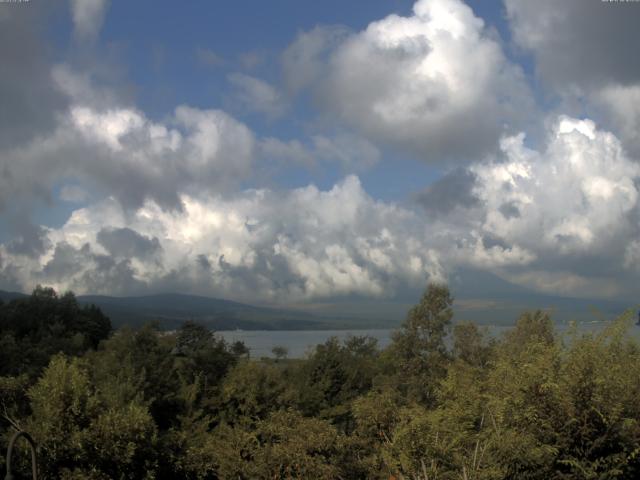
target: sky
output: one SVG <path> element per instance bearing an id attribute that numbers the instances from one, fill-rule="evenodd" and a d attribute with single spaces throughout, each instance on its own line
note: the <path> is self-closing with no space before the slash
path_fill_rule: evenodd
<path id="1" fill-rule="evenodd" d="M 354 299 L 388 302 L 420 291 L 429 282 L 447 282 L 472 297 L 489 284 L 508 290 L 573 297 L 630 300 L 637 298 L 640 275 L 640 34 L 640 2 L 588 0 L 471 0 L 264 1 L 196 2 L 78 0 L 0 2 L 0 289 L 28 292 L 40 283 L 80 294 L 139 295 L 163 292 L 190 293 L 263 304 L 314 304 Z"/>

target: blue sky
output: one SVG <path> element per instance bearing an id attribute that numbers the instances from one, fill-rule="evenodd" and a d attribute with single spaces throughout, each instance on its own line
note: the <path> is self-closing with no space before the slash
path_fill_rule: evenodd
<path id="1" fill-rule="evenodd" d="M 384 301 L 402 298 L 431 281 L 449 281 L 474 296 L 466 276 L 537 293 L 631 299 L 640 269 L 639 173 L 640 67 L 636 58 L 638 5 L 595 1 L 542 2 L 445 0 L 341 2 L 192 2 L 76 0 L 49 3 L 33 0 L 19 4 L 0 4 L 1 57 L 7 73 L 0 83 L 0 172 L 0 289 L 30 290 L 37 282 L 83 293 L 128 294 L 173 290 L 269 303 L 323 302 L 356 297 Z"/>
<path id="2" fill-rule="evenodd" d="M 179 8 L 169 3 L 155 2 L 138 2 L 133 5 L 112 4 L 101 35 L 101 43 L 105 49 L 114 44 L 133 86 L 136 103 L 152 118 L 161 119 L 181 103 L 206 108 L 222 108 L 250 123 L 255 133 L 282 138 L 299 138 L 308 133 L 315 119 L 307 98 L 301 97 L 282 118 L 273 119 L 247 110 L 233 101 L 233 87 L 228 80 L 228 75 L 238 72 L 246 73 L 274 84 L 281 82 L 280 55 L 298 34 L 320 25 L 342 25 L 356 31 L 366 27 L 372 18 L 381 18 L 391 13 L 410 14 L 413 3 L 405 1 L 380 1 L 363 4 L 338 2 L 305 2 L 287 1 L 265 2 L 246 1 L 242 2 L 197 2 L 185 4 Z M 370 192 L 377 197 L 402 201 L 407 193 L 407 185 L 413 190 L 421 189 L 425 178 L 436 178 L 440 170 L 431 168 L 403 153 L 390 151 L 385 153 L 392 159 L 391 166 L 384 161 L 364 174 Z M 325 188 L 334 184 L 344 172 L 326 170 L 321 172 L 293 171 L 283 172 L 277 177 L 284 187 L 297 187 L 312 182 Z M 494 1 L 492 15 L 500 19 L 502 6 Z M 209 65 L 202 59 L 204 55 L 216 56 L 217 61 Z M 405 162 L 406 168 L 394 168 L 398 160 Z"/>

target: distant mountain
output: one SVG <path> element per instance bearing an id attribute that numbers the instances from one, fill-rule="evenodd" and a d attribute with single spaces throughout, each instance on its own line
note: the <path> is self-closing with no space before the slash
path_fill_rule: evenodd
<path id="1" fill-rule="evenodd" d="M 206 325 L 215 330 L 305 330 L 395 328 L 403 321 L 409 308 L 420 299 L 418 292 L 414 301 L 385 301 L 360 298 L 304 305 L 294 305 L 277 308 L 258 306 L 209 297 L 171 293 L 145 296 L 119 297 L 95 295 L 82 295 L 77 297 L 80 304 L 96 304 L 109 317 L 116 328 L 123 325 L 139 326 L 150 321 L 157 321 L 162 329 L 176 329 L 186 320 L 193 320 Z M 483 276 L 475 277 L 467 271 L 465 285 L 451 285 L 454 296 L 454 321 L 470 320 L 479 324 L 512 325 L 523 311 L 536 309 L 549 310 L 555 322 L 562 323 L 572 320 L 583 322 L 614 318 L 629 308 L 638 308 L 633 303 L 622 301 L 572 298 L 541 294 L 508 284 L 499 279 Z M 22 293 L 0 291 L 0 299 L 7 301 L 28 296 Z"/>
<path id="2" fill-rule="evenodd" d="M 186 320 L 193 320 L 206 325 L 215 330 L 312 330 L 387 327 L 391 322 L 373 321 L 356 316 L 345 315 L 340 312 L 325 314 L 321 312 L 317 314 L 299 309 L 286 309 L 256 306 L 222 299 L 185 294 L 168 293 L 143 296 L 121 297 L 97 295 L 81 295 L 77 297 L 79 304 L 93 304 L 99 307 L 111 320 L 114 327 L 126 325 L 139 326 L 152 321 L 158 322 L 162 329 L 176 329 Z M 8 301 L 29 296 L 24 293 L 0 291 L 0 299 Z"/>
<path id="3" fill-rule="evenodd" d="M 454 300 L 454 322 L 469 321 L 485 325 L 514 325 L 521 314 L 529 310 L 541 310 L 548 311 L 555 322 L 561 324 L 574 320 L 578 322 L 591 322 L 595 320 L 612 320 L 630 309 L 639 309 L 639 299 L 617 299 L 577 298 L 541 293 L 516 285 L 511 284 L 490 273 L 469 270 L 463 272 L 449 284 Z M 338 300 L 310 304 L 306 308 L 318 316 L 330 317 L 340 315 L 351 318 L 359 318 L 362 325 L 366 321 L 389 328 L 397 327 L 406 317 L 408 310 L 419 301 L 422 292 L 418 290 L 410 292 L 405 290 L 399 298 L 386 300 L 352 296 Z"/>
<path id="4" fill-rule="evenodd" d="M 110 318 L 115 328 L 124 325 L 138 326 L 151 321 L 157 321 L 163 329 L 173 329 L 179 327 L 185 320 L 193 320 L 207 325 L 216 330 L 232 330 L 236 329 L 251 330 L 301 330 L 335 328 L 342 320 L 317 317 L 304 312 L 290 311 L 261 307 L 220 299 L 199 296 L 170 293 L 145 296 L 119 297 L 96 295 L 81 295 L 77 297 L 79 304 L 95 304 Z M 0 299 L 6 301 L 28 297 L 24 293 L 0 291 Z"/>
<path id="5" fill-rule="evenodd" d="M 16 299 L 24 298 L 28 297 L 28 295 L 23 293 L 15 292 L 11 292 L 0 290 L 0 300 L 7 302 Z"/>
<path id="6" fill-rule="evenodd" d="M 303 330 L 329 328 L 324 319 L 315 317 L 303 312 L 296 312 L 255 306 L 227 300 L 200 296 L 169 293 L 145 296 L 127 297 L 118 297 L 91 295 L 78 296 L 79 303 L 94 304 L 101 308 L 111 319 L 114 326 L 128 325 L 138 325 L 151 321 L 158 321 L 162 328 L 172 329 L 178 327 L 186 320 L 193 320 L 207 325 L 216 330 L 231 330 L 235 329 L 252 330 Z"/>

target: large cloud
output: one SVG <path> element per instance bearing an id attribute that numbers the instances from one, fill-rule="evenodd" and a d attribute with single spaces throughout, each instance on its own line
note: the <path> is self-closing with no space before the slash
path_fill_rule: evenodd
<path id="1" fill-rule="evenodd" d="M 195 291 L 235 298 L 270 300 L 294 300 L 352 294 L 390 296 L 402 282 L 421 286 L 427 276 L 437 277 L 440 273 L 435 254 L 424 248 L 425 227 L 416 215 L 400 208 L 375 201 L 365 193 L 356 177 L 348 177 L 331 190 L 323 192 L 312 186 L 281 193 L 264 190 L 250 190 L 227 200 L 217 196 L 194 197 L 183 195 L 184 212 L 166 211 L 150 199 L 132 215 L 126 215 L 114 200 L 106 200 L 93 206 L 77 210 L 62 228 L 48 231 L 51 248 L 37 259 L 12 254 L 7 247 L 0 247 L 0 255 L 10 260 L 11 271 L 26 287 L 37 281 L 75 290 L 117 293 L 163 289 Z"/>
<path id="2" fill-rule="evenodd" d="M 517 126 L 532 109 L 529 92 L 520 69 L 507 61 L 498 42 L 469 7 L 459 0 L 420 0 L 413 6 L 413 15 L 409 17 L 392 15 L 369 25 L 364 31 L 349 35 L 339 28 L 317 28 L 300 36 L 283 55 L 284 69 L 290 86 L 294 91 L 306 87 L 312 90 L 320 107 L 377 140 L 385 141 L 417 153 L 423 158 L 435 162 L 453 158 L 475 159 L 492 150 L 505 130 Z"/>
<path id="3" fill-rule="evenodd" d="M 630 280 L 629 272 L 637 268 L 637 247 L 634 242 L 640 233 L 639 192 L 640 167 L 626 155 L 620 141 L 613 134 L 597 129 L 592 121 L 560 117 L 550 129 L 545 147 L 538 151 L 525 147 L 523 134 L 504 139 L 501 144 L 501 155 L 492 161 L 474 164 L 465 171 L 454 171 L 419 197 L 429 216 L 435 222 L 432 227 L 451 240 L 452 248 L 437 251 L 448 252 L 444 266 L 465 265 L 490 270 L 509 280 L 546 292 L 573 295 L 631 295 L 635 280 Z"/>
<path id="4" fill-rule="evenodd" d="M 523 134 L 503 139 L 499 157 L 454 172 L 419 198 L 427 213 L 371 199 L 355 176 L 349 176 L 326 192 L 311 186 L 288 191 L 248 190 L 227 197 L 203 192 L 179 195 L 184 211 L 166 210 L 156 201 L 148 198 L 136 211 L 125 213 L 114 198 L 75 211 L 63 228 L 46 230 L 39 256 L 20 255 L 8 245 L 0 246 L 4 284 L 18 283 L 27 288 L 38 282 L 84 291 L 116 293 L 168 290 L 188 291 L 255 301 L 293 301 L 349 295 L 392 296 L 407 288 L 420 288 L 427 279 L 443 279 L 461 267 L 486 270 L 517 283 L 543 291 L 573 295 L 629 296 L 640 272 L 637 236 L 640 232 L 640 167 L 626 156 L 617 137 L 596 127 L 592 121 L 560 117 L 550 130 L 546 146 L 538 151 L 525 147 Z M 430 203 L 439 203 L 444 198 L 447 209 L 430 209 Z"/>
<path id="5" fill-rule="evenodd" d="M 551 142 L 544 157 L 533 154 L 529 178 L 540 183 L 542 178 L 551 194 L 534 196 L 536 202 L 527 207 L 526 222 L 516 217 L 507 222 L 495 215 L 494 227 L 508 236 L 518 235 L 523 246 L 535 242 L 540 251 L 537 268 L 512 274 L 510 279 L 550 291 L 578 291 L 595 294 L 630 292 L 637 283 L 638 241 L 640 219 L 638 203 L 638 160 L 640 156 L 640 69 L 635 46 L 640 42 L 640 10 L 634 2 L 603 2 L 599 0 L 579 0 L 528 2 L 520 0 L 504 0 L 514 39 L 519 46 L 533 55 L 537 74 L 552 93 L 560 96 L 564 106 L 593 115 L 617 136 L 597 131 L 591 122 L 560 121 L 558 129 L 568 131 Z M 525 192 L 531 188 L 525 178 L 517 181 Z M 513 198 L 510 204 L 521 212 L 522 203 Z M 516 143 L 516 150 L 526 152 L 524 148 Z"/>
<path id="6" fill-rule="evenodd" d="M 66 108 L 66 99 L 50 80 L 48 58 L 49 51 L 41 33 L 49 19 L 47 6 L 2 4 L 0 10 L 0 56 L 2 67 L 0 78 L 0 148 L 21 143 L 50 130 L 55 127 L 55 113 Z"/>
<path id="7" fill-rule="evenodd" d="M 629 152 L 636 159 L 640 159 L 640 78 L 637 84 L 625 86 L 615 83 L 610 84 L 591 93 L 590 101 L 594 109 L 621 138 Z"/>
<path id="8" fill-rule="evenodd" d="M 576 295 L 629 295 L 640 276 L 640 167 L 632 158 L 640 150 L 637 64 L 623 64 L 629 53 L 626 47 L 608 57 L 597 49 L 591 66 L 570 61 L 555 73 L 556 54 L 585 55 L 573 41 L 584 37 L 591 18 L 568 25 L 577 3 L 544 4 L 540 15 L 520 1 L 506 1 L 516 42 L 534 54 L 544 82 L 583 96 L 607 129 L 598 129 L 593 122 L 563 116 L 552 121 L 546 141 L 535 149 L 513 130 L 532 108 L 522 73 L 503 56 L 497 36 L 463 3 L 456 0 L 420 0 L 409 17 L 389 16 L 354 34 L 337 27 L 320 27 L 300 35 L 283 56 L 289 91 L 310 90 L 331 123 L 330 133 L 309 132 L 309 139 L 257 138 L 247 126 L 220 110 L 181 106 L 161 120 L 152 119 L 108 88 L 98 89 L 89 70 L 79 73 L 64 64 L 51 68 L 37 54 L 37 31 L 18 31 L 34 63 L 7 53 L 8 77 L 0 86 L 9 113 L 0 119 L 0 206 L 17 233 L 0 246 L 0 288 L 29 290 L 38 282 L 83 292 L 121 294 L 163 291 L 186 291 L 254 301 L 293 301 L 352 295 L 392 296 L 406 288 L 421 288 L 427 279 L 444 279 L 460 268 L 479 268 L 534 289 Z M 476 162 L 453 170 L 416 197 L 416 208 L 378 201 L 368 195 L 357 177 L 349 175 L 326 191 L 310 186 L 289 190 L 246 188 L 258 184 L 265 169 L 291 164 L 317 167 L 318 162 L 339 162 L 346 174 L 380 161 L 378 141 L 407 149 L 432 162 L 462 157 Z M 262 113 L 281 115 L 285 104 L 280 91 L 249 76 L 228 77 Z M 55 194 L 77 208 L 63 226 L 55 229 L 27 221 L 34 197 L 53 203 Z M 94 10 L 75 10 L 76 37 L 96 38 L 107 3 L 93 2 Z M 359 131 L 358 135 L 342 131 L 345 124 Z M 618 27 L 631 36 L 627 19 Z M 592 2 L 581 15 L 594 15 Z"/>
<path id="9" fill-rule="evenodd" d="M 528 260 L 526 274 L 517 270 L 503 270 L 508 278 L 543 290 L 575 294 L 629 293 L 623 274 L 625 253 L 631 240 L 640 233 L 638 210 L 640 167 L 626 156 L 619 140 L 610 133 L 598 131 L 592 121 L 561 117 L 552 129 L 546 148 L 540 152 L 525 148 L 523 134 L 504 140 L 501 146 L 507 161 L 478 165 L 471 168 L 477 179 L 473 192 L 484 206 L 485 215 L 477 234 L 479 238 L 518 248 Z"/>
<path id="10" fill-rule="evenodd" d="M 640 31 L 637 26 L 640 21 L 640 10 L 635 2 L 611 2 L 599 0 L 539 0 L 535 2 L 524 0 L 504 0 L 514 38 L 518 45 L 534 54 L 537 70 L 542 79 L 558 89 L 569 88 L 574 84 L 584 87 L 601 86 L 613 80 L 622 84 L 636 83 L 640 78 L 640 65 L 637 61 L 637 46 L 640 41 Z"/>
<path id="11" fill-rule="evenodd" d="M 637 60 L 637 46 L 640 42 L 640 9 L 635 2 L 610 2 L 598 0 L 565 0 L 560 2 L 549 0 L 533 2 L 522 0 L 504 0 L 514 39 L 521 48 L 533 55 L 537 74 L 552 93 L 566 98 L 579 100 L 578 105 L 586 105 L 588 114 L 596 116 L 618 135 L 623 141 L 625 146 L 636 158 L 640 158 L 640 136 L 638 126 L 640 122 L 640 64 Z"/>
<path id="12" fill-rule="evenodd" d="M 245 126 L 220 110 L 203 110 L 182 106 L 177 108 L 166 124 L 150 121 L 140 110 L 124 107 L 97 109 L 82 105 L 74 105 L 60 118 L 58 126 L 52 134 L 37 138 L 25 145 L 0 152 L 0 206 L 8 201 L 40 195 L 48 196 L 52 186 L 59 181 L 74 178 L 115 196 L 126 208 L 137 208 L 148 198 L 152 198 L 165 208 L 180 208 L 179 192 L 200 187 L 228 190 L 249 173 L 253 156 L 254 134 Z"/>

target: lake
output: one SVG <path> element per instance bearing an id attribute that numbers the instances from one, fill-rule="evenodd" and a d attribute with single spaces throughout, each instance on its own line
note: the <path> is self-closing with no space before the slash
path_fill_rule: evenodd
<path id="1" fill-rule="evenodd" d="M 281 346 L 287 349 L 289 358 L 302 358 L 318 344 L 323 343 L 331 337 L 336 337 L 341 341 L 346 339 L 350 336 L 370 336 L 376 339 L 379 347 L 386 347 L 390 342 L 393 329 L 362 329 L 358 330 L 329 330 L 285 331 L 220 331 L 216 332 L 228 342 L 242 341 L 250 350 L 252 358 L 273 357 L 271 350 L 276 346 Z M 583 333 L 600 331 L 611 322 L 601 321 L 582 323 L 577 324 L 578 332 Z M 481 325 L 480 328 L 486 328 L 489 334 L 494 337 L 499 337 L 514 326 Z M 560 333 L 564 333 L 570 326 L 566 324 L 556 325 L 556 330 Z M 640 327 L 633 326 L 630 331 L 636 338 L 640 338 Z"/>

